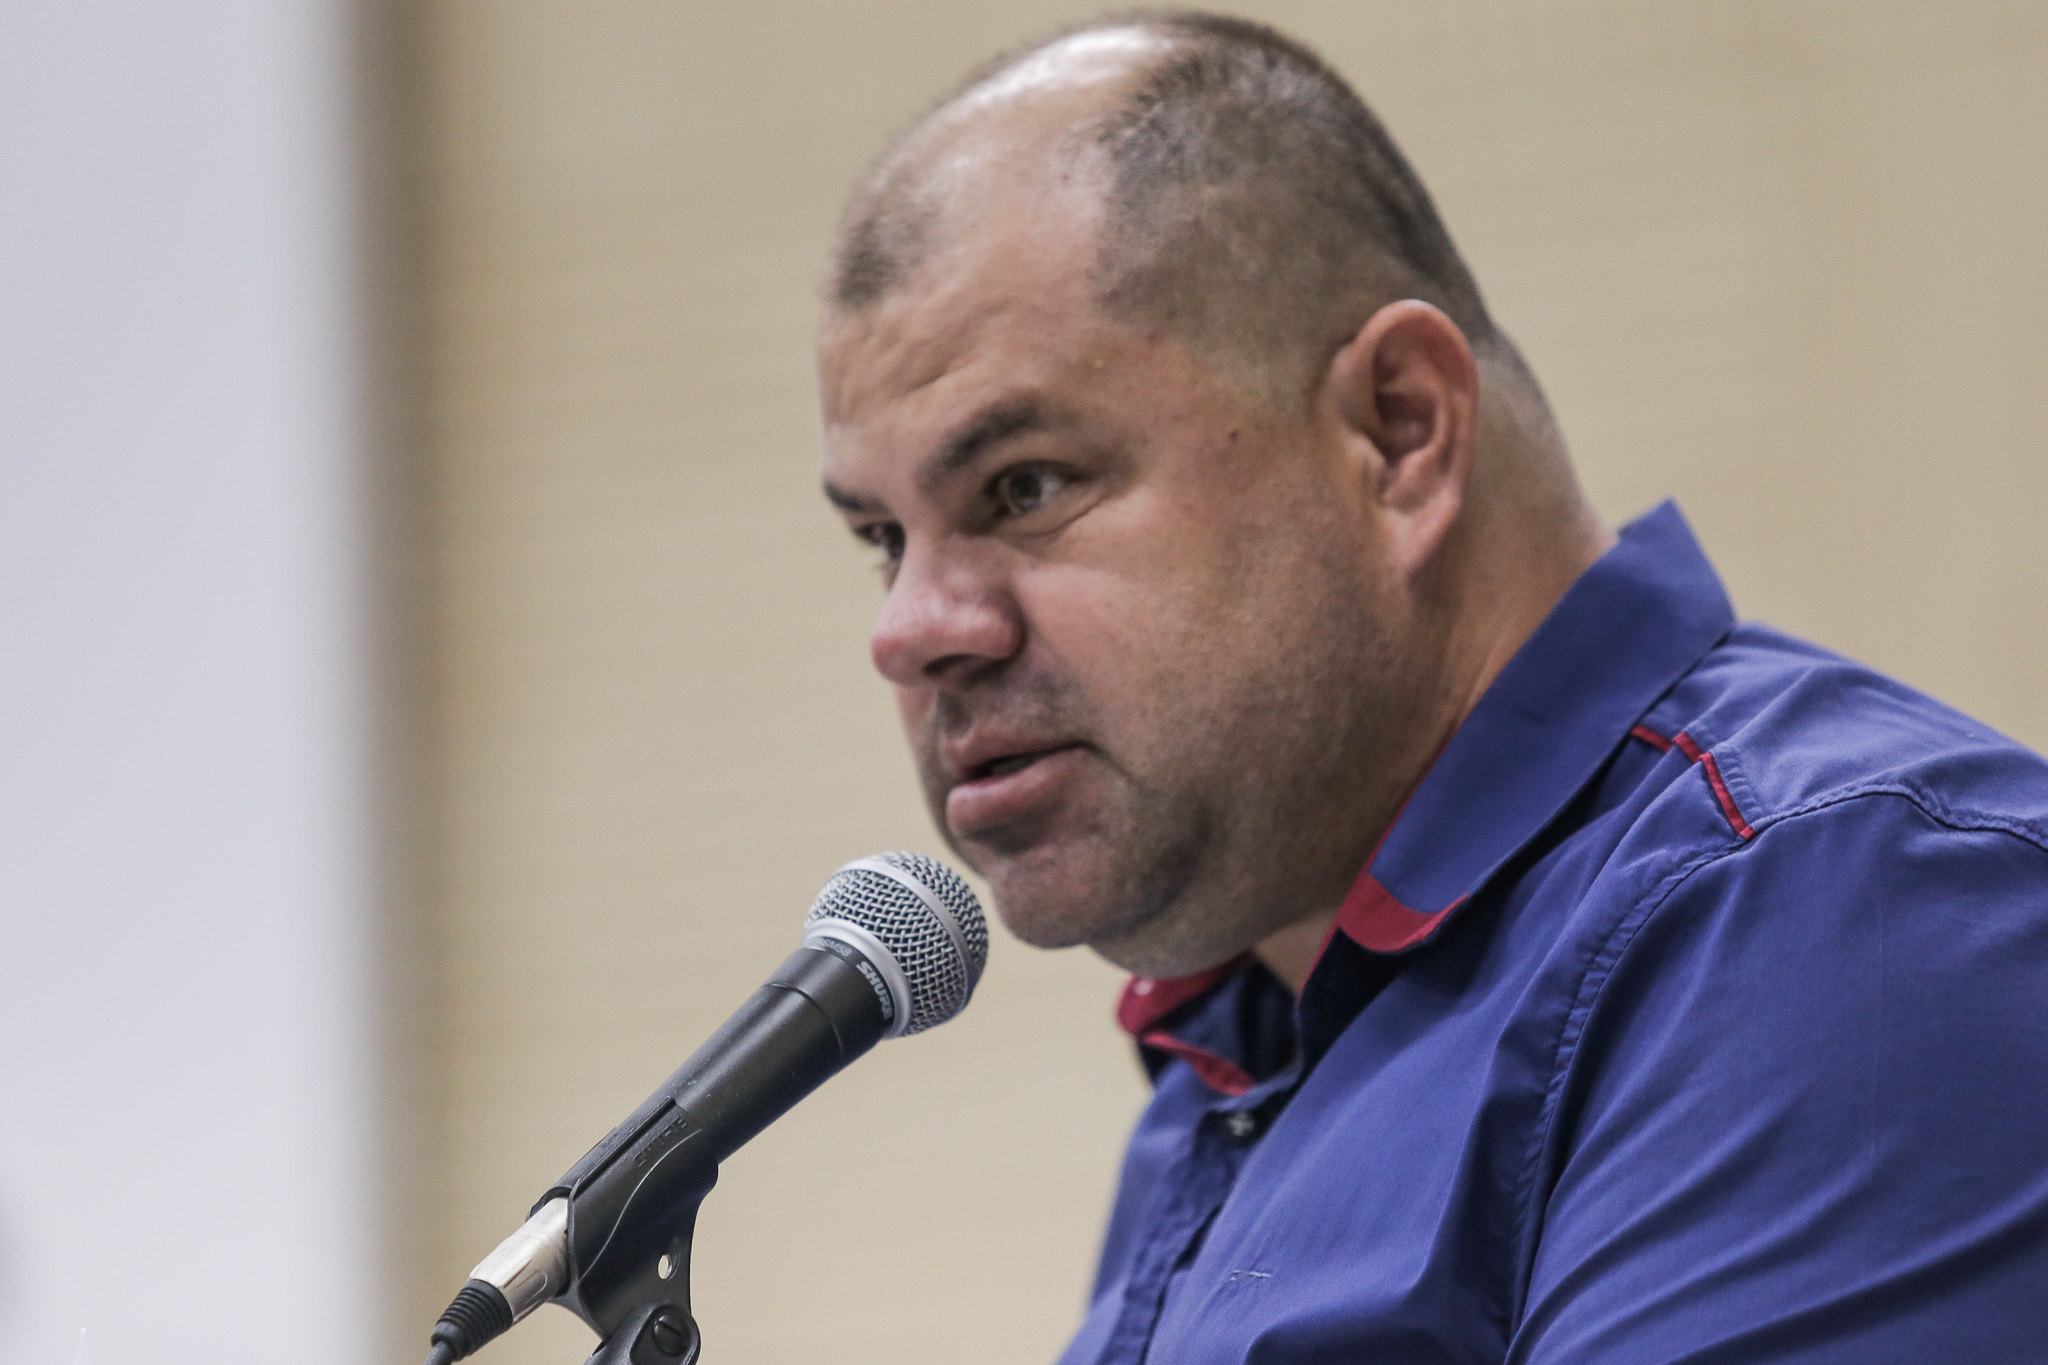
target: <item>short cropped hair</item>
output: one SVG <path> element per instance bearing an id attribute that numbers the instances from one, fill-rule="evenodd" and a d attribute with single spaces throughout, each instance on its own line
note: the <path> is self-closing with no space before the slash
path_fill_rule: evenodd
<path id="1" fill-rule="evenodd" d="M 1344 79 L 1304 44 L 1253 21 L 1198 12 L 1164 11 L 1112 16 L 1072 28 L 986 63 L 886 151 L 848 206 L 827 294 L 834 305 L 856 313 L 874 304 L 914 272 L 944 213 L 924 192 L 915 159 L 915 134 L 950 106 L 1036 54 L 1078 33 L 1135 26 L 1166 39 L 1165 51 L 1141 68 L 1128 92 L 1073 141 L 1083 155 L 1099 156 L 1107 187 L 1101 238 L 1091 274 L 1095 297 L 1110 315 L 1155 325 L 1204 350 L 1237 354 L 1266 369 L 1290 359 L 1325 360 L 1382 302 L 1417 296 L 1443 309 L 1477 347 L 1497 337 L 1479 290 L 1421 181 L 1375 115 Z"/>

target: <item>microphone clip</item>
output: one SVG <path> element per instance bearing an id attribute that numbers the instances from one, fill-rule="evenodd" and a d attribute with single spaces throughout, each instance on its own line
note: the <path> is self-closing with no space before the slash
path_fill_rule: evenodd
<path id="1" fill-rule="evenodd" d="M 657 1254 L 652 1247 L 638 1248 L 643 1253 L 613 1262 L 609 1250 L 603 1258 L 617 1268 L 636 1267 L 624 1275 L 605 1275 L 601 1286 L 588 1276 L 562 1301 L 604 1339 L 586 1365 L 696 1365 L 702 1341 L 690 1307 L 689 1273 L 698 1201 L 710 1190 L 707 1183 L 686 1210 L 672 1210 L 666 1219 L 667 1243 Z"/>
<path id="2" fill-rule="evenodd" d="M 603 1144 L 549 1196 L 568 1196 L 568 1240 L 575 1269 L 569 1287 L 555 1300 L 575 1313 L 603 1339 L 586 1365 L 695 1365 L 702 1341 L 691 1310 L 689 1281 L 697 1212 L 716 1181 L 718 1168 L 700 1159 L 707 1154 L 685 1112 L 658 1101 L 630 1138 L 606 1154 Z"/>

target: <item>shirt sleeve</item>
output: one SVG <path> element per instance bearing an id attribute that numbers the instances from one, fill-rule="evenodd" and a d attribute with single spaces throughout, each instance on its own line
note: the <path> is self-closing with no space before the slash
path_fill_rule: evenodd
<path id="1" fill-rule="evenodd" d="M 1906 796 L 1871 794 L 1780 821 L 1737 850 L 1692 871 L 1608 947 L 1613 968 L 1570 1025 L 1545 1147 L 1530 1163 L 1536 1252 L 1508 1360 L 1519 1365 L 1819 1365 L 2048 1361 L 2048 853 L 2017 833 L 1936 817 Z"/>

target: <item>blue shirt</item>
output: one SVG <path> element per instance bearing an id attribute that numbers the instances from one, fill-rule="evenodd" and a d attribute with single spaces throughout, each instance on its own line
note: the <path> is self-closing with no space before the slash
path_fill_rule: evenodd
<path id="1" fill-rule="evenodd" d="M 1630 526 L 1510 662 L 1420 783 L 1353 888 L 1299 1000 L 1249 962 L 1187 981 L 1132 981 L 1121 1006 L 1156 1086 L 1130 1145 L 1089 1312 L 1064 1365 L 1515 1362 L 1519 1365 L 1755 1365 L 1766 1362 L 1938 1365 L 2048 1360 L 2048 764 L 2016 743 L 1872 671 L 1768 629 L 1741 624 L 1676 508 L 1667 504 Z"/>

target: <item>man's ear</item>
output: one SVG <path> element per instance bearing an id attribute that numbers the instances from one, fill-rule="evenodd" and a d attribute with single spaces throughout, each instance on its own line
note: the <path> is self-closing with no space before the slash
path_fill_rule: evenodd
<path id="1" fill-rule="evenodd" d="M 1410 298 L 1389 304 L 1376 311 L 1331 360 L 1327 381 L 1337 416 L 1350 440 L 1368 499 L 1378 507 L 1388 530 L 1397 567 L 1412 574 L 1431 559 L 1461 507 L 1473 470 L 1479 382 L 1476 360 L 1464 334 L 1440 308 Z"/>

